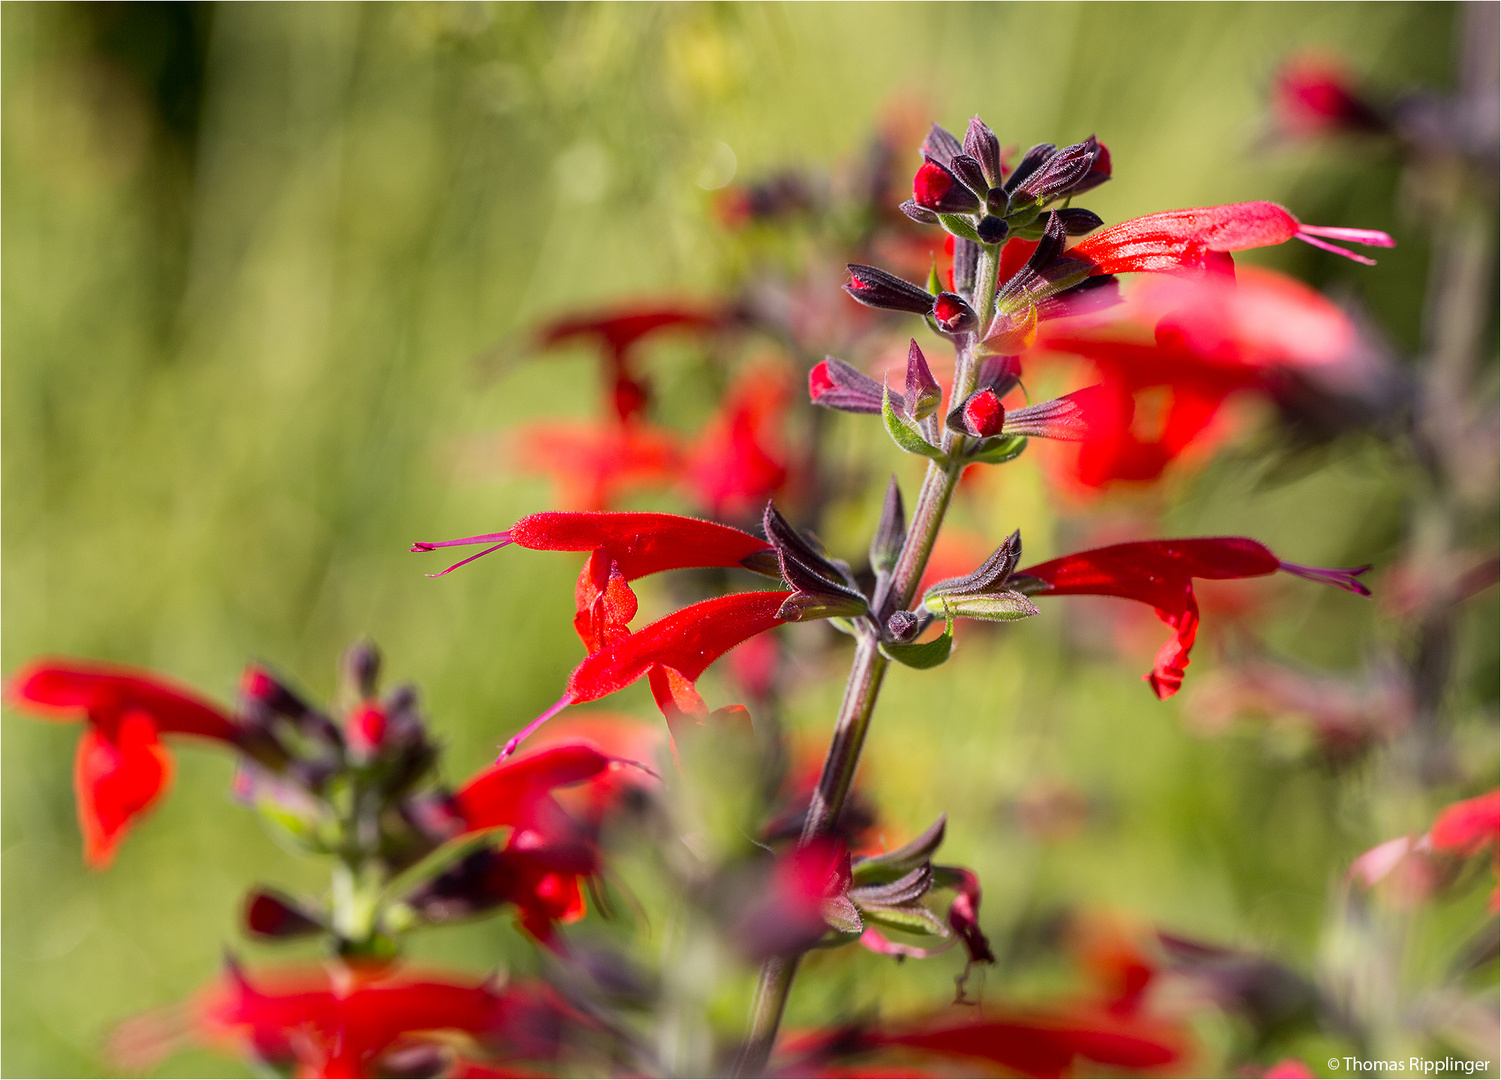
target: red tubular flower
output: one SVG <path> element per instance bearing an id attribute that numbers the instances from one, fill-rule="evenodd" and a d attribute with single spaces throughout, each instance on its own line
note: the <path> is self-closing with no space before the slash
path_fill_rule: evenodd
<path id="1" fill-rule="evenodd" d="M 473 778 L 456 793 L 455 802 L 466 832 L 504 826 L 550 832 L 559 818 L 567 817 L 552 796 L 552 789 L 580 784 L 593 779 L 612 766 L 615 760 L 588 743 L 579 742 L 552 746 L 521 758 L 493 765 Z"/>
<path id="2" fill-rule="evenodd" d="M 509 439 L 510 457 L 524 471 L 550 476 L 555 483 L 560 504 L 581 511 L 603 511 L 615 503 L 628 491 L 671 484 L 682 472 L 683 449 L 676 435 L 634 419 L 631 423 L 552 420 L 524 426 Z"/>
<path id="3" fill-rule="evenodd" d="M 1308 137 L 1328 134 L 1380 132 L 1388 126 L 1373 106 L 1361 98 L 1348 74 L 1338 65 L 1317 57 L 1305 56 L 1288 61 L 1276 75 L 1272 106 L 1277 128 L 1291 136 Z"/>
<path id="4" fill-rule="evenodd" d="M 1501 843 L 1501 790 L 1450 805 L 1437 816 L 1428 835 L 1434 850 L 1452 852 L 1465 857 L 1473 856 Z"/>
<path id="5" fill-rule="evenodd" d="M 738 517 L 755 511 L 783 487 L 788 475 L 785 454 L 780 444 L 780 430 L 790 397 L 787 382 L 780 373 L 765 369 L 752 369 L 735 382 L 715 417 L 708 423 L 688 457 L 686 479 L 701 506 L 717 517 Z"/>
<path id="6" fill-rule="evenodd" d="M 567 706 L 597 700 L 650 675 L 653 693 L 669 721 L 679 713 L 706 715 L 708 711 L 692 686 L 708 666 L 735 646 L 786 621 L 777 614 L 792 592 L 781 591 L 731 594 L 693 604 L 589 654 L 571 675 L 564 696 L 510 739 L 501 750 L 500 759 L 510 756 L 524 739 Z"/>
<path id="7" fill-rule="evenodd" d="M 254 983 L 233 965 L 221 981 L 205 990 L 188 1008 L 186 1019 L 195 1035 L 212 1045 L 227 1045 L 270 1066 L 308 1077 L 369 1077 L 388 1074 L 382 1058 L 389 1052 L 427 1045 L 443 1061 L 441 1033 L 459 1033 L 480 1041 L 504 1057 L 541 1059 L 554 1054 L 564 1009 L 546 996 L 528 988 L 497 989 L 493 984 L 445 974 L 408 972 L 393 976 L 361 969 L 340 972 L 338 979 L 318 969 L 292 969 L 257 977 Z M 146 1068 L 174 1048 L 168 1030 L 175 1018 L 148 1015 L 124 1025 L 112 1040 L 112 1057 L 130 1069 Z"/>
<path id="8" fill-rule="evenodd" d="M 919 1024 L 870 1036 L 877 1046 L 905 1049 L 942 1057 L 979 1059 L 1027 1077 L 1061 1077 L 1070 1074 L 1079 1058 L 1104 1066 L 1135 1070 L 1160 1069 L 1182 1061 L 1186 1056 L 1183 1035 L 1175 1028 L 1140 1017 L 1120 1018 L 1103 1011 L 1080 1008 L 1053 1013 L 1014 1013 L 984 1020 L 963 1016 L 934 1018 Z"/>
<path id="9" fill-rule="evenodd" d="M 1090 430 L 1077 462 L 1077 479 L 1087 487 L 1100 487 L 1114 480 L 1151 481 L 1192 445 L 1203 443 L 1203 435 L 1232 393 L 1251 390 L 1292 406 L 1300 388 L 1309 387 L 1333 399 L 1368 391 L 1386 380 L 1378 357 L 1363 341 L 1351 319 L 1326 297 L 1286 276 L 1252 268 L 1242 271 L 1237 280 L 1158 277 L 1136 291 L 1120 318 L 1106 325 L 1046 324 L 1028 363 L 1062 352 L 1090 360 L 1103 384 L 1085 418 Z M 1169 397 L 1157 431 L 1139 432 L 1136 417 L 1140 394 L 1163 388 Z"/>
<path id="10" fill-rule="evenodd" d="M 1151 605 L 1176 634 L 1158 652 L 1153 671 L 1144 676 L 1160 699 L 1174 695 L 1180 687 L 1198 629 L 1199 611 L 1193 588 L 1193 578 L 1220 580 L 1265 576 L 1280 570 L 1369 597 L 1370 591 L 1356 579 L 1370 567 L 1347 569 L 1317 569 L 1284 562 L 1263 545 L 1247 538 L 1219 537 L 1125 543 L 1069 555 L 1017 571 L 1012 580 L 1013 587 L 1029 595 L 1102 595 L 1130 599 Z"/>
<path id="11" fill-rule="evenodd" d="M 565 317 L 538 330 L 537 341 L 543 347 L 553 347 L 579 339 L 594 340 L 600 345 L 617 415 L 623 422 L 643 411 L 647 401 L 646 389 L 632 377 L 629 367 L 630 353 L 644 338 L 669 330 L 702 331 L 717 329 L 726 322 L 724 315 L 703 309 L 681 306 L 665 305 L 660 307 L 644 306 L 623 308 L 612 311 Z"/>
<path id="12" fill-rule="evenodd" d="M 1222 206 L 1162 212 L 1124 222 L 1089 236 L 1068 251 L 1069 257 L 1093 263 L 1093 274 L 1151 271 L 1175 271 L 1223 268 L 1225 254 L 1251 248 L 1278 245 L 1294 238 L 1362 263 L 1373 264 L 1373 260 L 1330 243 L 1325 238 L 1379 247 L 1394 247 L 1392 237 L 1380 231 L 1303 225 L 1283 207 L 1270 202 L 1249 202 Z"/>
<path id="13" fill-rule="evenodd" d="M 78 743 L 74 773 L 79 821 L 84 838 L 85 861 L 94 868 L 108 866 L 117 846 L 134 821 L 149 810 L 171 782 L 172 760 L 157 738 L 162 733 L 193 736 L 238 746 L 242 729 L 228 714 L 202 699 L 151 674 L 128 668 L 74 661 L 38 661 L 12 678 L 7 693 L 11 705 L 62 720 L 75 720 L 82 713 L 90 725 Z"/>

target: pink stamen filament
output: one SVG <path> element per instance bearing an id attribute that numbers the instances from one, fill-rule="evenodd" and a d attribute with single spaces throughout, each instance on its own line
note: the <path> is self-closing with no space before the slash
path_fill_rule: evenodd
<path id="1" fill-rule="evenodd" d="M 497 765 L 514 753 L 521 743 L 554 716 L 573 703 L 573 698 L 569 693 L 565 695 L 513 736 L 502 748 L 497 759 Z"/>
<path id="2" fill-rule="evenodd" d="M 1297 235 L 1298 239 L 1319 249 L 1339 255 L 1364 265 L 1377 265 L 1375 260 L 1309 235 L 1306 231 L 1300 231 Z"/>
<path id="3" fill-rule="evenodd" d="M 478 553 L 468 557 L 448 567 L 439 573 L 425 575 L 429 577 L 443 576 L 464 565 L 506 546 L 512 542 L 510 531 L 478 535 L 471 537 L 439 542 L 416 542 L 409 551 L 416 552 L 428 552 L 439 548 L 487 543 L 493 545 Z"/>
<path id="4" fill-rule="evenodd" d="M 1329 585 L 1363 596 L 1371 596 L 1371 590 L 1356 578 L 1371 569 L 1371 564 L 1352 568 L 1327 568 L 1309 567 L 1282 561 L 1279 568 L 1283 571 L 1303 579 Z"/>
<path id="5" fill-rule="evenodd" d="M 1389 234 L 1376 230 L 1341 227 L 1327 227 L 1300 225 L 1300 233 L 1357 243 L 1367 246 L 1390 248 L 1395 247 L 1395 241 Z"/>

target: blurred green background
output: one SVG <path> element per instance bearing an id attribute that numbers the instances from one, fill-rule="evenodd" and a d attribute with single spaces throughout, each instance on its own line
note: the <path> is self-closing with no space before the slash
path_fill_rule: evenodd
<path id="1" fill-rule="evenodd" d="M 97 5 L 3 4 L 3 670 L 46 652 L 149 665 L 228 701 L 244 662 L 259 657 L 326 699 L 342 647 L 368 634 L 384 648 L 390 677 L 418 683 L 457 776 L 487 762 L 497 742 L 553 700 L 579 654 L 568 603 L 576 558 L 515 552 L 436 582 L 409 542 L 500 528 L 548 503 L 544 483 L 475 469 L 469 441 L 539 414 L 592 411 L 593 359 L 580 352 L 490 378 L 481 359 L 493 345 L 557 310 L 630 294 L 710 294 L 728 265 L 699 178 L 723 141 L 746 179 L 787 163 L 822 166 L 859 152 L 883 105 L 904 97 L 955 130 L 979 111 L 1007 142 L 1074 141 L 1094 131 L 1110 145 L 1117 178 L 1088 201 L 1108 222 L 1164 208 L 1264 198 L 1285 202 L 1306 221 L 1389 229 L 1401 245 L 1368 271 L 1293 244 L 1261 258 L 1322 286 L 1357 289 L 1404 345 L 1415 343 L 1426 263 L 1421 223 L 1395 219 L 1396 169 L 1356 154 L 1265 146 L 1265 92 L 1281 58 L 1312 46 L 1338 54 L 1378 86 L 1448 85 L 1455 9 L 1441 4 L 838 5 Z M 1308 971 L 1331 882 L 1355 851 L 1425 821 L 1398 800 L 1381 823 L 1349 810 L 1363 783 L 1244 733 L 1211 740 L 1185 730 L 1178 702 L 1156 703 L 1139 680 L 1160 637 L 1127 658 L 1080 650 L 1062 623 L 1081 608 L 1054 607 L 1017 630 L 973 639 L 940 673 L 896 672 L 875 720 L 866 772 L 894 841 L 949 811 L 948 859 L 974 865 L 986 886 L 985 925 L 994 932 L 1059 903 L 1116 909 L 1194 936 L 1263 949 Z M 181 750 L 177 785 L 104 875 L 83 870 L 69 775 L 77 730 L 6 714 L 3 729 L 3 1071 L 9 1075 L 102 1075 L 104 1037 L 123 1016 L 181 997 L 216 971 L 226 946 L 256 958 L 234 927 L 241 894 L 252 880 L 313 888 L 317 880 L 227 797 L 230 763 L 213 753 Z M 1296 561 L 1329 565 L 1389 558 L 1400 536 L 1401 483 L 1380 448 L 1364 447 L 1275 486 L 1232 456 L 1167 494 L 1172 533 L 1250 532 Z M 792 1023 L 885 1001 L 888 1010 L 947 1001 L 955 963 L 895 966 L 868 955 L 818 958 L 793 994 Z M 1383 638 L 1374 607 L 1313 586 L 1280 591 L 1271 648 L 1309 663 L 1353 669 Z M 1022 461 L 956 520 L 994 536 L 1020 525 L 1037 559 L 1066 548 L 1035 462 Z M 421 938 L 417 953 L 471 967 L 531 962 L 505 919 Z M 1080 793 L 1094 809 L 1079 830 L 1049 841 L 1017 827 L 1015 805 L 1041 782 Z M 834 670 L 826 683 L 797 697 L 791 719 L 820 744 L 840 693 Z M 991 993 L 1068 979 L 1024 966 L 990 973 Z M 167 1062 L 164 1074 L 236 1073 L 233 1063 L 190 1053 Z M 871 520 L 848 520 L 827 539 L 852 555 Z M 1494 658 L 1494 604 L 1467 647 Z M 1482 665 L 1474 702 L 1494 700 L 1494 659 Z M 644 693 L 619 704 L 651 716 Z M 1215 664 L 1203 648 L 1189 681 Z"/>

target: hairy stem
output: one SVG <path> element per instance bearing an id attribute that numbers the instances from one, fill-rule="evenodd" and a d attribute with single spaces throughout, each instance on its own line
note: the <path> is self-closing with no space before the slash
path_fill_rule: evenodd
<path id="1" fill-rule="evenodd" d="M 889 661 L 879 651 L 877 635 L 865 631 L 859 640 L 819 782 L 812 797 L 799 844 L 804 846 L 833 830 L 852 785 L 869 725 Z M 946 463 L 930 462 L 914 509 L 910 527 L 892 573 L 891 592 L 898 611 L 910 607 L 964 466 L 962 455 L 964 437 L 944 428 L 942 448 L 950 454 Z M 800 957 L 793 955 L 770 958 L 762 967 L 753 1001 L 749 1035 L 735 1069 L 737 1077 L 762 1074 L 773 1046 Z M 1000 246 L 982 246 L 972 304 L 979 316 L 980 333 L 964 338 L 958 350 L 950 408 L 974 390 L 980 364 L 977 341 L 994 316 Z"/>

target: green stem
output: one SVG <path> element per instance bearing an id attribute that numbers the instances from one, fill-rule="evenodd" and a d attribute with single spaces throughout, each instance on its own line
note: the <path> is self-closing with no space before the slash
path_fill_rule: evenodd
<path id="1" fill-rule="evenodd" d="M 806 845 L 833 830 L 854 779 L 869 724 L 889 662 L 879 651 L 877 634 L 863 631 L 857 646 L 824 767 L 811 801 L 799 845 Z M 944 464 L 930 461 L 903 546 L 893 569 L 891 591 L 898 611 L 909 608 L 929 559 L 963 467 L 963 437 L 944 428 L 942 447 L 950 456 Z M 750 1032 L 735 1070 L 737 1076 L 761 1075 L 769 1059 L 799 961 L 797 955 L 770 958 L 761 969 L 752 1006 Z M 982 246 L 972 304 L 979 316 L 980 335 L 984 333 L 994 315 L 1000 247 Z M 975 334 L 958 351 L 950 408 L 974 390 L 980 365 Z"/>

